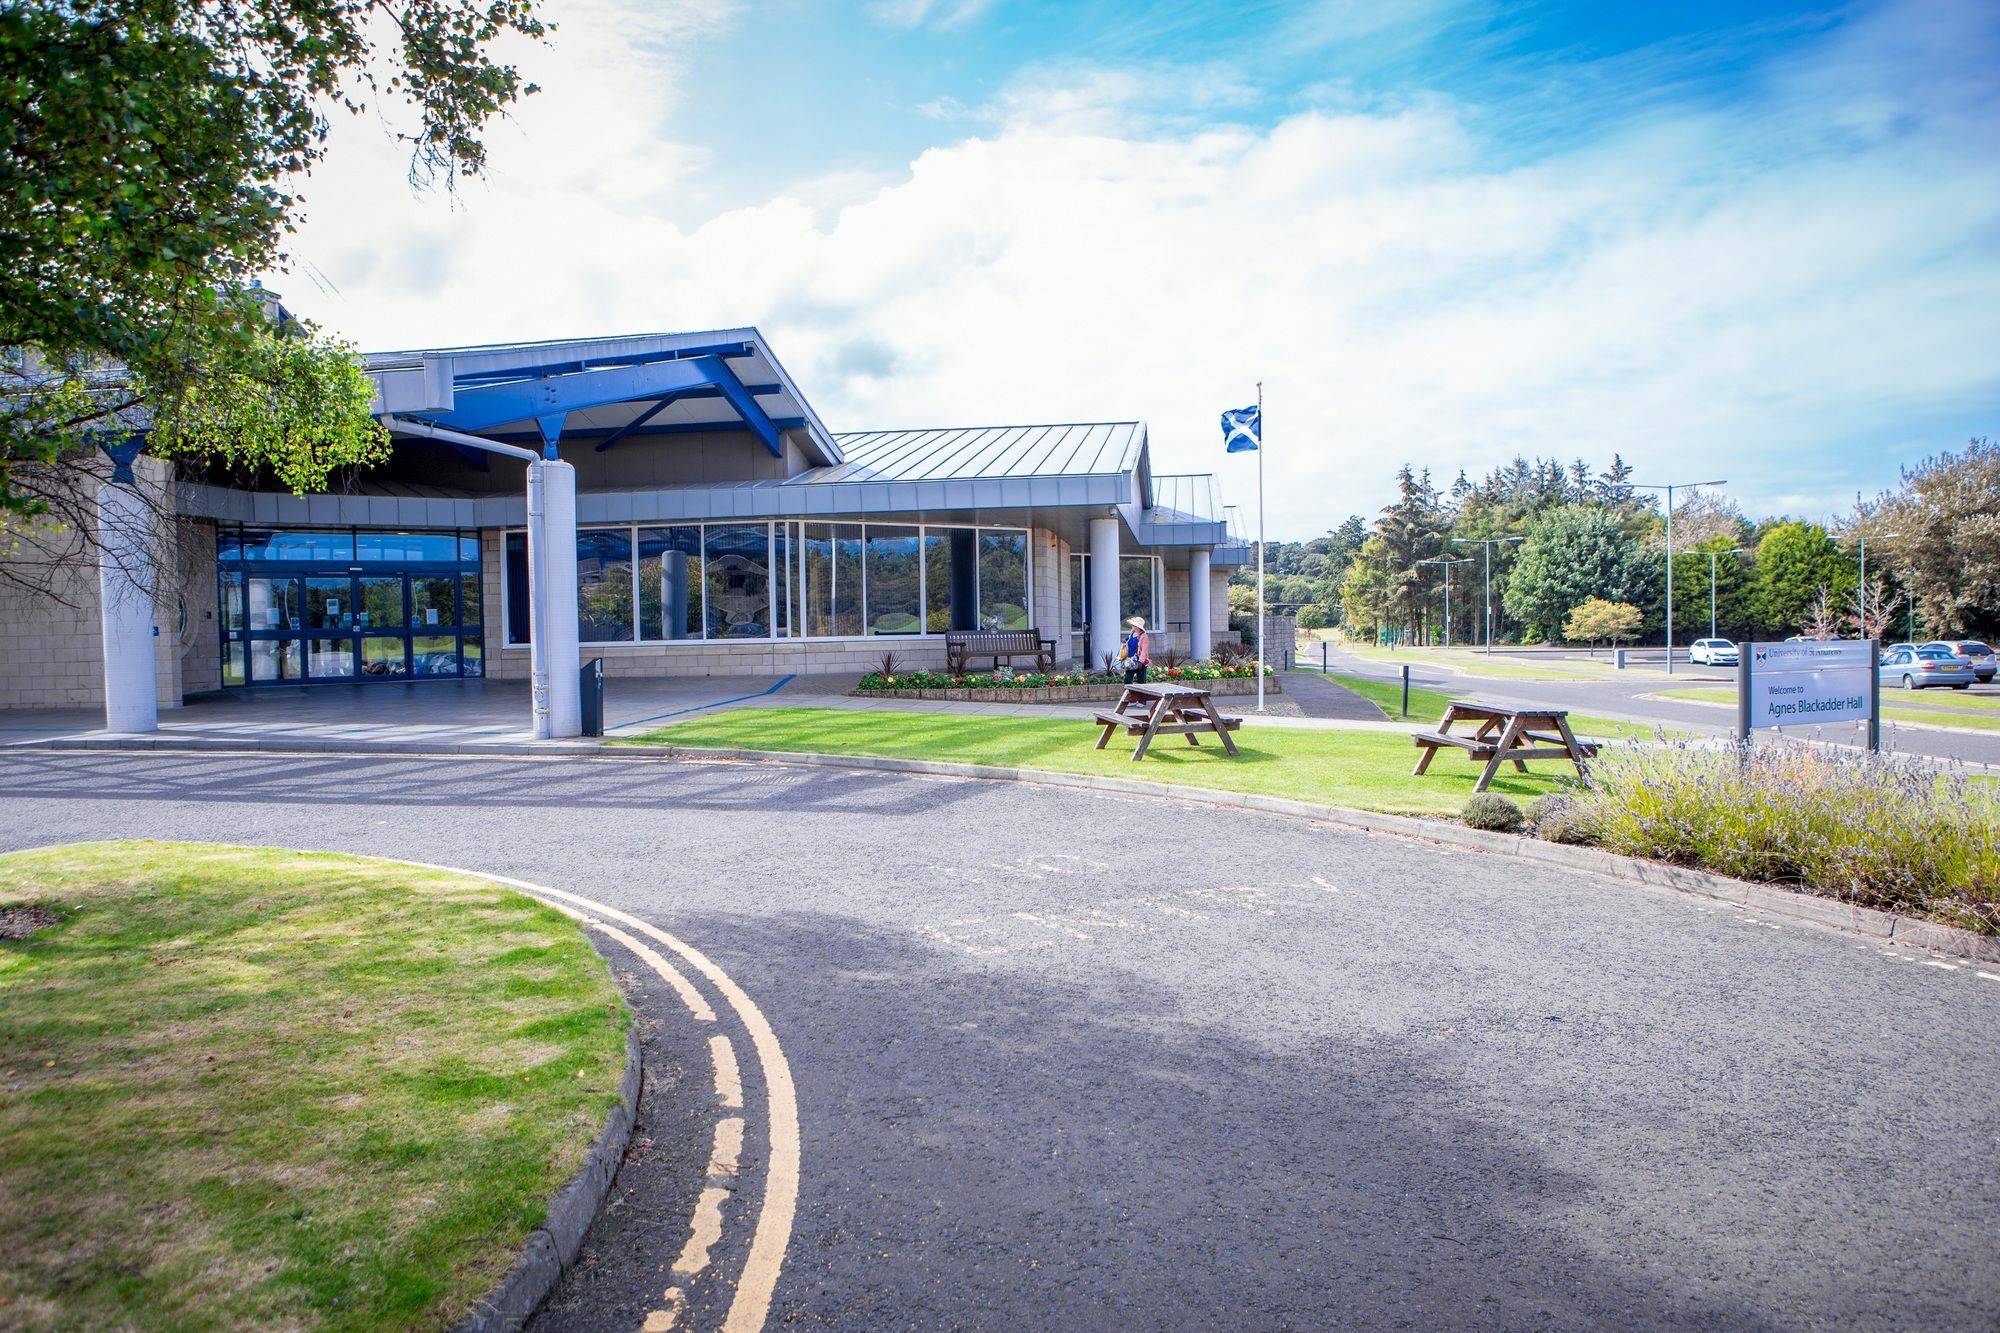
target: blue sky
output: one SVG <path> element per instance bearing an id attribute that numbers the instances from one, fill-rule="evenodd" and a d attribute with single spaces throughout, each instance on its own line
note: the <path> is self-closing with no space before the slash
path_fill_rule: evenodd
<path id="1" fill-rule="evenodd" d="M 1660 481 L 1720 474 L 1744 510 L 1823 517 L 1894 481 L 1897 466 L 2000 425 L 2000 7 L 1987 0 L 1881 0 L 1853 5 L 1505 4 L 1481 0 L 1219 5 L 913 0 L 837 5 L 795 0 L 551 0 L 559 38 L 518 58 L 546 90 L 493 135 L 492 178 L 448 202 L 403 188 L 395 151 L 371 120 L 341 125 L 332 164 L 311 186 L 297 270 L 276 280 L 296 305 L 369 348 L 756 323 L 834 429 L 1142 417 L 1161 471 L 1215 470 L 1248 512 L 1250 468 L 1220 454 L 1214 415 L 1267 383 L 1272 533 L 1302 537 L 1385 503 L 1402 460 L 1478 475 L 1516 452 L 1607 461 L 1615 449 Z"/>

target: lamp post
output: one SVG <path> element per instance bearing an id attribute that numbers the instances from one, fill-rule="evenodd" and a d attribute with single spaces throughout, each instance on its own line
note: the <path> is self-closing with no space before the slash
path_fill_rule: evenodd
<path id="1" fill-rule="evenodd" d="M 1667 674 L 1673 674 L 1673 654 L 1673 494 L 1676 489 L 1691 489 L 1704 486 L 1719 486 L 1727 484 L 1723 479 L 1690 483 L 1657 484 L 1645 483 L 1630 483 L 1631 489 L 1647 489 L 1664 491 L 1666 499 L 1666 646 Z"/>
<path id="2" fill-rule="evenodd" d="M 1525 537 L 1515 536 L 1491 539 L 1452 538 L 1453 543 L 1478 544 L 1485 548 L 1484 585 L 1484 650 L 1486 655 L 1491 656 L 1492 603 L 1491 598 L 1491 559 L 1492 547 L 1497 544 L 1525 542 Z"/>
<path id="3" fill-rule="evenodd" d="M 1444 587 L 1444 646 L 1450 647 L 1450 606 L 1451 566 L 1460 563 L 1473 563 L 1470 557 L 1450 559 L 1444 558 L 1418 561 L 1418 565 L 1440 565 L 1444 567 L 1445 580 Z"/>
<path id="4" fill-rule="evenodd" d="M 1699 554 L 1707 554 L 1711 562 L 1710 592 L 1711 610 L 1711 639 L 1717 637 L 1716 585 L 1717 579 L 1717 562 L 1721 554 L 1741 555 L 1749 548 L 1734 548 L 1725 552 L 1708 552 Z"/>

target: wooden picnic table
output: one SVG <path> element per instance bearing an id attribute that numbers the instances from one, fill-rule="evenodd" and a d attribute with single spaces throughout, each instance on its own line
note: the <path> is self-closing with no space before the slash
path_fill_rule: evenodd
<path id="1" fill-rule="evenodd" d="M 1216 711 L 1209 690 L 1184 685 L 1135 683 L 1126 685 L 1115 709 L 1095 714 L 1095 721 L 1103 727 L 1095 748 L 1104 749 L 1113 733 L 1121 729 L 1140 738 L 1132 756 L 1134 762 L 1143 758 L 1153 739 L 1159 735 L 1182 734 L 1191 746 L 1200 745 L 1196 734 L 1206 732 L 1218 735 L 1231 758 L 1239 753 L 1230 733 L 1241 726 L 1241 718 L 1224 717 Z"/>
<path id="2" fill-rule="evenodd" d="M 1570 760 L 1582 776 L 1585 760 L 1597 754 L 1597 745 L 1577 740 L 1567 721 L 1567 710 L 1490 704 L 1474 701 L 1450 701 L 1436 731 L 1412 733 L 1414 742 L 1423 752 L 1412 773 L 1422 776 L 1440 747 L 1453 747 L 1466 751 L 1469 759 L 1486 761 L 1474 791 L 1485 791 L 1502 763 L 1512 762 L 1518 771 L 1527 772 L 1525 760 L 1551 758 Z M 1452 723 L 1463 720 L 1478 724 L 1471 734 L 1451 734 Z"/>

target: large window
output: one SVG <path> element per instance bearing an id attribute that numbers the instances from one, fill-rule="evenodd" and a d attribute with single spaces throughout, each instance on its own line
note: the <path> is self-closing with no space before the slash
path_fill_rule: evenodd
<path id="1" fill-rule="evenodd" d="M 942 634 L 951 630 L 1028 628 L 1032 623 L 1028 533 L 1015 529 L 779 522 L 581 529 L 577 534 L 579 638 L 584 643 Z M 507 643 L 521 645 L 530 641 L 526 534 L 506 533 L 503 541 Z"/>
<path id="2" fill-rule="evenodd" d="M 1150 629 L 1162 629 L 1160 607 L 1161 579 L 1159 558 L 1147 555 L 1122 555 L 1119 562 L 1119 598 L 1118 621 L 1120 625 L 1133 616 L 1142 616 Z M 1071 557 L 1071 629 L 1074 634 L 1086 633 L 1090 623 L 1089 573 L 1091 556 L 1074 552 Z"/>

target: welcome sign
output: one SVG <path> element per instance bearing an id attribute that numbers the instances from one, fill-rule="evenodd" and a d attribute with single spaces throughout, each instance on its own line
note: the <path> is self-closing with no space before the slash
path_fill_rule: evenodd
<path id="1" fill-rule="evenodd" d="M 1847 721 L 1872 721 L 1877 716 L 1879 651 L 1873 641 L 1817 641 L 1745 644 L 1739 671 L 1739 726 L 1746 738 L 1751 730 Z"/>

